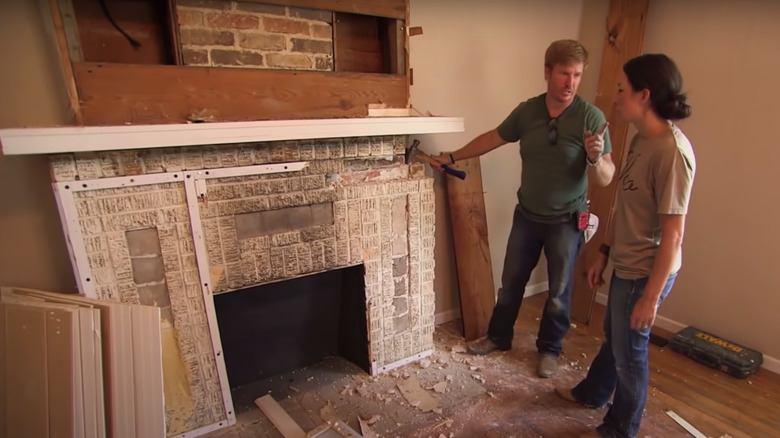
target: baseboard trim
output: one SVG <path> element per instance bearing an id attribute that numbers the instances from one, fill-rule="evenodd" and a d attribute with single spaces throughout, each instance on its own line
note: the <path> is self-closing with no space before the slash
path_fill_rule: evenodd
<path id="1" fill-rule="evenodd" d="M 656 319 L 656 325 L 663 329 L 674 333 L 688 326 L 678 321 L 659 315 Z M 775 373 L 780 374 L 780 359 L 775 358 L 770 356 L 764 355 L 763 358 L 762 368 Z M 595 301 L 600 304 L 606 305 L 607 299 L 607 295 L 604 293 L 597 293 Z"/>
<path id="2" fill-rule="evenodd" d="M 435 314 L 435 326 L 461 318 L 461 310 L 456 308 L 443 311 Z M 523 297 L 528 297 L 545 292 L 549 289 L 547 280 L 543 282 L 537 283 L 527 286 Z"/>

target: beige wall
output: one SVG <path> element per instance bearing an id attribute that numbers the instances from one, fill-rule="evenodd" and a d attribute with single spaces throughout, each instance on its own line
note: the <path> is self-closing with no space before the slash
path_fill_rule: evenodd
<path id="1" fill-rule="evenodd" d="M 482 132 L 495 128 L 520 101 L 544 92 L 543 57 L 548 44 L 555 39 L 578 38 L 582 1 L 559 2 L 486 0 L 477 6 L 474 2 L 462 0 L 411 0 L 411 26 L 422 26 L 424 34 L 411 38 L 410 64 L 414 71 L 414 84 L 411 88 L 411 102 L 420 112 L 465 117 L 466 133 L 419 136 L 422 150 L 432 153 L 457 149 Z M 490 247 L 495 287 L 499 287 L 502 266 L 520 179 L 520 158 L 516 144 L 509 144 L 484 156 L 481 160 Z M 439 180 L 437 184 L 437 268 L 436 272 L 437 312 L 441 313 L 458 307 L 457 286 L 445 197 L 442 191 L 443 183 Z M 546 269 L 543 260 L 528 285 L 546 281 Z"/>
<path id="2" fill-rule="evenodd" d="M 768 0 L 725 1 L 695 1 L 653 0 L 649 9 L 644 52 L 664 52 L 673 58 L 682 72 L 694 115 L 680 124 L 693 144 L 698 165 L 685 237 L 683 267 L 676 286 L 660 314 L 687 325 L 692 325 L 754 348 L 776 359 L 780 358 L 780 343 L 777 337 L 777 316 L 780 309 L 780 280 L 776 273 L 780 254 L 780 195 L 776 192 L 780 184 L 780 145 L 776 135 L 780 90 L 777 86 L 777 73 L 780 68 L 780 2 Z"/>
<path id="3" fill-rule="evenodd" d="M 47 163 L 43 157 L 8 157 L 0 154 L 0 285 L 12 285 L 62 291 L 75 291 L 76 288 L 51 188 Z M 67 96 L 61 85 L 60 66 L 51 49 L 36 2 L 20 1 L 2 1 L 0 5 L 0 42 L 0 59 L 4 60 L 0 72 L 0 94 L 2 101 L 0 108 L 0 128 L 68 124 Z"/>

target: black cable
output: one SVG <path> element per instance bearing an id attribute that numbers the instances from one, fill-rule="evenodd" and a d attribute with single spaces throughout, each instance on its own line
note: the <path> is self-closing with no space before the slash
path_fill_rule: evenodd
<path id="1" fill-rule="evenodd" d="M 136 40 L 122 29 L 119 26 L 114 20 L 109 12 L 105 2 L 105 0 L 99 0 L 102 9 L 106 17 L 116 30 L 120 32 L 129 42 L 133 47 L 137 49 L 141 47 L 141 43 Z"/>

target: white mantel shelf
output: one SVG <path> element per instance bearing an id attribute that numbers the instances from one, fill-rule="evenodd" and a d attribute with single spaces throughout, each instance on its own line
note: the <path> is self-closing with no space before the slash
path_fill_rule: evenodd
<path id="1" fill-rule="evenodd" d="M 75 152 L 120 150 L 201 145 L 350 137 L 419 134 L 452 133 L 464 131 L 464 119 L 460 117 L 373 117 L 338 119 L 316 119 L 180 124 L 75 127 L 23 128 L 0 130 L 0 142 L 4 155 L 53 154 Z"/>

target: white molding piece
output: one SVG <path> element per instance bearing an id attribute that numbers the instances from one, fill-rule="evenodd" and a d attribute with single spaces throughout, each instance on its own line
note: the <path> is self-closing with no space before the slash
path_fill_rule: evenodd
<path id="1" fill-rule="evenodd" d="M 688 326 L 688 325 L 682 323 L 660 315 L 658 315 L 656 319 L 656 325 L 665 330 L 675 333 Z M 763 357 L 762 368 L 775 373 L 780 374 L 780 359 L 765 355 Z M 597 293 L 595 302 L 606 306 L 607 300 L 607 295 L 604 293 Z"/>
<path id="2" fill-rule="evenodd" d="M 400 367 L 417 361 L 430 356 L 433 354 L 433 350 L 427 350 L 422 352 L 404 359 L 382 366 L 377 366 L 376 362 L 371 363 L 371 375 L 374 376 L 388 372 L 392 370 Z"/>
<path id="3" fill-rule="evenodd" d="M 50 154 L 76 152 L 120 150 L 201 145 L 348 137 L 419 134 L 451 133 L 464 131 L 464 119 L 460 117 L 363 117 L 365 118 L 291 120 L 179 124 L 72 127 L 18 128 L 0 130 L 0 142 L 4 155 Z"/>

